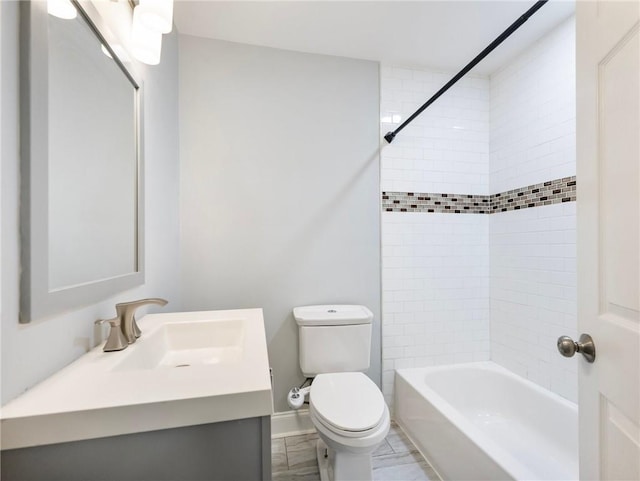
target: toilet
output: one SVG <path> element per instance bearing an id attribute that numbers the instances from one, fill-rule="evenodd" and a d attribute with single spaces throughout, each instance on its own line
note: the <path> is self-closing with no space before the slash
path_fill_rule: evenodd
<path id="1" fill-rule="evenodd" d="M 294 317 L 298 325 L 300 350 L 299 359 L 302 372 L 308 378 L 314 378 L 308 393 L 310 417 L 320 437 L 317 447 L 318 462 L 322 481 L 372 481 L 371 454 L 387 435 L 390 425 L 390 415 L 382 394 L 376 384 L 362 372 L 369 368 L 373 313 L 368 308 L 357 305 L 319 305 L 294 308 Z"/>

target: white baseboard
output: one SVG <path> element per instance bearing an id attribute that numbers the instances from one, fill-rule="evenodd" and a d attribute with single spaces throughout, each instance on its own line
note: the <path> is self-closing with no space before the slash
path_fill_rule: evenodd
<path id="1" fill-rule="evenodd" d="M 271 414 L 271 432 L 272 438 L 281 438 L 287 436 L 306 434 L 316 432 L 309 415 L 309 411 L 306 409 L 302 409 L 298 410 Z"/>

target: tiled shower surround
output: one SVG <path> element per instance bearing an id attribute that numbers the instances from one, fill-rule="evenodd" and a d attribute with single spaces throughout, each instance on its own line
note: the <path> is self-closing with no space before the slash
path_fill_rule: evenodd
<path id="1" fill-rule="evenodd" d="M 383 391 L 390 406 L 393 400 L 393 369 L 491 359 L 509 369 L 569 399 L 577 400 L 576 360 L 563 358 L 556 351 L 555 340 L 560 334 L 576 335 L 575 210 L 576 191 L 575 162 L 575 95 L 574 20 L 570 18 L 490 77 L 466 77 L 437 101 L 382 150 L 383 330 Z M 381 134 L 391 131 L 454 74 L 383 66 L 381 70 Z"/>
<path id="2" fill-rule="evenodd" d="M 576 261 L 576 202 L 567 203 L 490 215 L 491 356 L 493 360 L 513 371 L 573 401 L 577 401 L 577 357 L 568 359 L 558 355 L 555 342 L 560 335 L 577 336 Z M 532 46 L 491 77 L 490 152 L 490 192 L 498 192 L 554 179 L 570 177 L 576 175 L 575 130 L 575 20 L 570 18 Z"/>
<path id="3" fill-rule="evenodd" d="M 394 370 L 398 368 L 490 359 L 489 323 L 489 257 L 488 216 L 478 215 L 421 214 L 382 211 L 383 291 L 383 362 L 383 393 L 388 404 L 392 406 Z M 490 86 L 488 78 L 468 75 L 452 88 L 381 151 L 381 171 L 382 191 L 411 193 L 430 192 L 488 195 Z M 451 73 L 381 66 L 381 130 L 383 134 L 393 129 L 451 78 Z"/>

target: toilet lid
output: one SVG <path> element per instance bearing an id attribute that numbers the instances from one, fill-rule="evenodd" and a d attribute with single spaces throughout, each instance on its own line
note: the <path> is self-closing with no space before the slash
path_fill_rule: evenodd
<path id="1" fill-rule="evenodd" d="M 353 432 L 364 431 L 374 428 L 379 424 L 384 415 L 385 405 L 384 399 L 378 387 L 365 374 L 358 372 L 322 374 L 315 377 L 310 389 L 310 403 L 316 414 L 327 424 L 340 430 Z"/>

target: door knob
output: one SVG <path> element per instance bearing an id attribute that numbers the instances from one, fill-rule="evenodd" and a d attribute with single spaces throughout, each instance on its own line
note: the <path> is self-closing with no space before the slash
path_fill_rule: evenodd
<path id="1" fill-rule="evenodd" d="M 573 341 L 572 337 L 566 336 L 562 336 L 558 338 L 557 343 L 558 352 L 565 357 L 572 357 L 577 352 L 581 353 L 585 358 L 587 362 L 592 363 L 595 361 L 596 354 L 595 345 L 591 336 L 585 333 L 581 334 L 578 342 Z"/>

